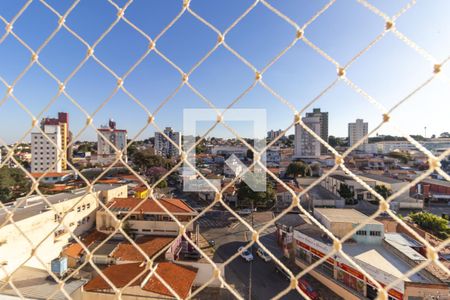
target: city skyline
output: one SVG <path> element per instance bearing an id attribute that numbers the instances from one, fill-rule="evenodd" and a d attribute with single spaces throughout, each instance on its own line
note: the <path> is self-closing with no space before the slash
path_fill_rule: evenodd
<path id="1" fill-rule="evenodd" d="M 389 109 L 430 76 L 433 66 L 392 34 L 388 33 L 381 41 L 350 66 L 347 72 L 349 78 Z M 308 26 L 304 36 L 342 65 L 369 44 L 385 28 L 383 20 L 359 4 L 347 1 L 334 4 L 318 19 Z M 264 82 L 300 110 L 336 78 L 336 67 L 300 40 L 263 74 Z M 225 38 L 228 44 L 260 70 L 292 42 L 296 30 L 259 3 Z M 190 84 L 219 107 L 225 107 L 251 85 L 255 75 L 252 71 L 221 45 L 189 78 Z M 428 136 L 448 131 L 449 125 L 444 110 L 435 109 L 445 102 L 450 92 L 445 80 L 437 79 L 393 112 L 391 120 L 408 134 L 423 134 L 426 125 Z M 190 15 L 186 14 L 157 41 L 156 48 L 186 72 L 214 46 L 217 40 L 217 34 Z M 152 51 L 124 82 L 125 86 L 152 114 L 181 81 L 181 74 Z M 418 4 L 395 25 L 439 60 L 446 58 L 450 44 L 443 36 L 450 32 L 450 24 L 443 13 L 450 4 L 442 0 L 439 5 Z M 330 114 L 329 135 L 346 136 L 348 123 L 358 118 L 367 119 L 372 129 L 382 121 L 381 112 L 343 82 L 339 81 L 332 89 L 306 110 L 318 107 Z M 148 46 L 144 38 L 121 20 L 95 49 L 97 57 L 118 74 L 124 74 L 145 52 Z M 117 80 L 90 58 L 69 82 L 65 90 L 90 114 L 95 111 L 115 87 Z M 87 49 L 63 28 L 39 54 L 39 61 L 60 79 L 66 78 L 82 59 Z M 68 17 L 65 23 L 91 45 L 116 17 L 115 7 L 105 1 L 87 5 L 81 1 Z M 57 83 L 35 64 L 15 86 L 14 94 L 36 117 L 57 92 Z M 180 2 L 155 2 L 135 1 L 126 11 L 126 17 L 154 38 L 181 9 Z M 94 116 L 93 123 L 96 128 L 111 117 L 127 128 L 131 139 L 146 125 L 148 115 L 136 103 L 120 91 Z M 57 26 L 57 17 L 40 3 L 33 2 L 24 14 L 14 23 L 14 30 L 32 49 L 36 49 Z M 268 110 L 268 129 L 284 129 L 293 121 L 294 113 L 259 84 L 235 104 L 235 108 L 264 108 Z M 184 85 L 174 98 L 168 101 L 155 116 L 155 122 L 161 128 L 169 126 L 181 132 L 182 109 L 187 108 L 206 108 L 207 104 Z M 224 3 L 215 0 L 201 5 L 193 0 L 190 7 L 223 32 L 250 5 L 252 1 L 236 1 Z M 1 138 L 7 143 L 15 142 L 29 127 L 32 119 L 9 97 L 0 106 L 0 122 Z M 30 53 L 10 34 L 2 43 L 0 50 L 1 75 L 6 83 L 11 83 L 29 62 Z M 296 1 L 282 1 L 276 7 L 299 24 L 303 24 L 323 7 L 328 1 L 304 2 L 300 11 Z M 53 115 L 58 111 L 66 111 L 71 115 L 72 129 L 75 136 L 85 124 L 86 118 L 68 98 L 61 95 L 42 116 Z M 7 20 L 11 19 L 21 6 L 13 1 L 5 4 L 0 12 Z M 376 5 L 393 16 L 407 1 L 400 1 L 394 4 L 381 2 Z M 95 140 L 97 134 L 89 127 L 78 140 Z M 69 6 L 67 2 L 49 1 L 62 14 Z M 378 133 L 401 135 L 393 129 L 384 125 Z M 154 135 L 154 128 L 147 128 L 138 139 L 143 139 Z M 432 16 L 426 28 L 417 24 L 416 20 Z M 158 14 L 158 18 L 143 18 L 144 13 Z M 100 18 L 95 12 L 99 9 L 106 11 Z M 5 85 L 0 85 L 0 92 L 5 93 Z M 256 25 L 261 29 L 257 32 L 251 31 Z M 448 67 L 441 71 L 448 76 Z M 338 29 L 333 23 L 342 22 Z M 16 123 L 11 129 L 9 123 Z"/>

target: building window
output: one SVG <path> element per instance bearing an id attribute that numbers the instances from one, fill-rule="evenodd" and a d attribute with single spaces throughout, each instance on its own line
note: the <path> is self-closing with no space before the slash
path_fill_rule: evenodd
<path id="1" fill-rule="evenodd" d="M 88 210 L 90 208 L 90 204 L 89 202 L 86 206 Z"/>
<path id="2" fill-rule="evenodd" d="M 83 211 L 84 209 L 85 211 L 86 207 L 83 203 L 82 208 Z"/>
<path id="3" fill-rule="evenodd" d="M 296 249 L 296 257 L 300 259 L 305 262 L 309 263 L 308 258 L 308 253 L 305 249 L 301 248 L 297 248 L 299 249 Z"/>
<path id="4" fill-rule="evenodd" d="M 370 236 L 381 236 L 381 232 L 379 231 L 370 231 Z"/>
<path id="5" fill-rule="evenodd" d="M 356 232 L 356 235 L 365 236 L 367 235 L 367 231 L 363 230 L 360 230 Z"/>
<path id="6" fill-rule="evenodd" d="M 80 212 L 81 210 L 81 208 L 79 207 L 77 207 L 77 212 Z"/>

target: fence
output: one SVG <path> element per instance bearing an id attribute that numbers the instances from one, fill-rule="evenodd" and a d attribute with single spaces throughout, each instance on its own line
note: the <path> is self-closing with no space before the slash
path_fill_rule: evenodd
<path id="1" fill-rule="evenodd" d="M 86 119 L 85 125 L 79 133 L 73 137 L 71 144 L 88 128 L 93 128 L 99 136 L 103 135 L 93 125 L 93 121 L 99 111 L 120 91 L 130 97 L 148 115 L 147 124 L 141 131 L 150 126 L 170 140 L 158 126 L 155 117 L 159 110 L 175 96 L 182 87 L 187 87 L 209 107 L 217 111 L 217 120 L 214 127 L 220 124 L 231 130 L 222 117 L 224 112 L 220 110 L 190 82 L 189 78 L 217 49 L 224 48 L 251 70 L 254 74 L 254 81 L 242 94 L 231 102 L 227 108 L 232 108 L 246 94 L 259 85 L 291 110 L 292 125 L 283 130 L 283 135 L 297 124 L 301 126 L 330 151 L 335 158 L 335 165 L 301 192 L 296 193 L 262 164 L 259 159 L 263 153 L 279 139 L 281 134 L 259 153 L 235 132 L 236 136 L 243 144 L 254 152 L 253 166 L 257 165 L 264 169 L 269 177 L 289 191 L 293 198 L 291 205 L 271 221 L 258 229 L 254 228 L 226 204 L 222 197 L 224 191 L 243 176 L 245 172 L 221 189 L 211 185 L 215 193 L 215 200 L 187 225 L 183 225 L 160 202 L 153 193 L 154 187 L 179 168 L 186 161 L 202 180 L 207 180 L 187 159 L 187 153 L 193 150 L 205 137 L 196 142 L 191 149 L 181 149 L 181 159 L 176 166 L 155 183 L 151 185 L 127 164 L 123 158 L 123 152 L 106 139 L 107 143 L 116 150 L 116 160 L 94 180 L 89 182 L 69 161 L 68 165 L 87 185 L 86 195 L 93 195 L 94 184 L 117 163 L 121 163 L 150 190 L 150 196 L 178 225 L 180 234 L 198 251 L 203 252 L 187 235 L 185 229 L 218 203 L 224 207 L 252 233 L 251 240 L 246 247 L 256 244 L 267 252 L 275 263 L 281 266 L 291 277 L 290 285 L 274 298 L 280 298 L 294 289 L 304 297 L 309 298 L 297 285 L 297 280 L 334 255 L 338 254 L 350 262 L 352 266 L 375 284 L 380 299 L 388 299 L 387 291 L 433 262 L 445 273 L 450 275 L 450 271 L 439 261 L 438 252 L 450 243 L 450 238 L 434 247 L 390 210 L 390 202 L 435 171 L 450 182 L 450 176 L 440 168 L 440 161 L 450 154 L 450 148 L 436 157 L 408 134 L 402 134 L 409 142 L 426 155 L 430 168 L 407 185 L 385 199 L 347 167 L 344 160 L 351 152 L 363 143 L 364 138 L 341 154 L 303 123 L 301 116 L 303 112 L 317 101 L 339 82 L 343 82 L 369 102 L 380 115 L 380 122 L 365 138 L 375 133 L 386 123 L 392 123 L 391 114 L 401 105 L 438 77 L 450 83 L 441 70 L 450 58 L 439 61 L 396 28 L 396 21 L 417 3 L 413 0 L 407 3 L 396 15 L 389 16 L 366 0 L 357 0 L 359 4 L 383 20 L 385 25 L 376 37 L 343 66 L 307 38 L 306 29 L 337 1 L 331 0 L 303 24 L 297 24 L 267 0 L 255 0 L 226 30 L 221 31 L 191 8 L 189 0 L 183 0 L 180 11 L 158 35 L 153 38 L 127 18 L 126 11 L 134 2 L 130 0 L 121 7 L 111 0 L 107 2 L 118 11 L 115 20 L 94 43 L 88 43 L 64 22 L 81 1 L 75 0 L 63 15 L 45 0 L 38 1 L 59 19 L 58 25 L 43 43 L 36 50 L 29 46 L 14 29 L 14 25 L 34 1 L 28 0 L 12 19 L 0 18 L 6 29 L 0 39 L 0 46 L 10 35 L 29 51 L 31 60 L 19 75 L 10 83 L 0 76 L 0 80 L 7 92 L 0 101 L 0 110 L 7 100 L 16 102 L 31 118 L 31 126 L 12 148 L 2 141 L 8 152 L 0 166 L 4 166 L 9 161 L 13 161 L 33 183 L 27 196 L 36 193 L 46 201 L 49 209 L 59 213 L 55 207 L 39 189 L 39 182 L 45 175 L 35 178 L 15 159 L 14 152 L 18 145 L 34 130 L 38 130 L 56 147 L 55 143 L 38 127 L 38 121 L 62 94 L 82 112 Z M 427 259 L 387 286 L 382 286 L 347 255 L 342 249 L 342 244 L 369 222 L 373 220 L 382 212 L 386 212 L 427 248 Z M 430 64 L 429 77 L 389 109 L 353 82 L 346 74 L 346 70 L 376 44 L 380 42 L 387 34 L 391 34 L 421 55 Z M 380 204 L 377 212 L 339 240 L 299 204 L 299 199 L 332 172 L 340 168 L 377 198 Z M 304 43 L 336 67 L 336 78 L 299 112 L 289 100 L 282 97 L 264 81 L 264 73 L 297 43 Z M 333 243 L 332 251 L 297 274 L 293 273 L 263 245 L 260 239 L 262 233 L 293 208 L 297 208 L 330 237 Z M 292 42 L 261 69 L 257 68 L 227 43 L 227 34 L 232 30 L 257 6 L 263 6 L 295 29 L 296 35 L 292 37 Z M 187 13 L 217 34 L 217 43 L 189 70 L 184 70 L 162 53 L 157 44 L 158 40 Z M 126 88 L 126 79 L 150 53 L 155 53 L 180 73 L 180 82 L 176 88 L 153 113 L 134 95 Z M 96 48 L 120 21 L 126 23 L 147 41 L 148 49 L 123 76 L 116 73 L 94 54 Z M 65 88 L 68 83 L 88 61 L 94 61 L 116 79 L 116 85 L 112 92 L 93 113 L 89 114 Z M 39 59 L 39 54 L 63 28 L 86 47 L 86 53 L 83 59 L 65 79 L 58 78 Z M 39 114 L 33 115 L 14 92 L 14 88 L 33 66 L 39 67 L 57 83 L 59 88 L 56 94 Z M 177 298 L 181 298 L 174 290 L 156 271 L 155 257 L 148 257 L 128 235 L 123 228 L 124 221 L 134 212 L 138 211 L 142 202 L 128 213 L 122 220 L 117 219 L 95 193 L 96 201 L 119 225 L 110 236 L 120 232 L 145 258 L 147 263 L 138 277 L 150 270 L 150 276 L 154 276 Z M 30 258 L 37 259 L 59 285 L 54 294 L 61 292 L 70 299 L 65 289 L 65 281 L 55 276 L 37 254 L 42 242 L 34 245 L 13 218 L 17 209 L 8 209 L 4 204 L 0 204 L 5 211 L 5 219 L 0 228 L 10 224 L 28 241 L 31 250 Z M 92 254 L 107 241 L 101 243 L 93 249 L 88 249 L 64 221 L 69 209 L 62 214 L 54 231 L 65 229 L 87 254 L 86 262 L 77 269 L 89 263 L 111 287 L 119 298 L 131 282 L 122 288 L 115 287 L 111 281 L 93 262 Z M 210 283 L 217 280 L 237 298 L 243 298 L 226 280 L 217 265 L 205 254 L 205 258 L 214 269 L 213 276 L 189 297 L 194 298 Z M 6 273 L 6 279 L 0 290 L 10 285 L 20 298 L 24 297 L 11 278 L 18 269 Z M 225 267 L 240 254 L 236 252 L 224 262 Z M 133 139 L 126 146 L 133 144 Z M 174 148 L 180 146 L 173 143 Z"/>

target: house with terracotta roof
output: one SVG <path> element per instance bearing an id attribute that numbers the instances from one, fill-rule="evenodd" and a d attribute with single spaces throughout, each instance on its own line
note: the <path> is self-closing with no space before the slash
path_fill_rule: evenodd
<path id="1" fill-rule="evenodd" d="M 135 235 L 150 235 L 173 236 L 178 236 L 179 226 L 171 216 L 166 213 L 169 212 L 183 225 L 188 224 L 198 213 L 184 202 L 180 199 L 174 198 L 162 198 L 157 201 L 150 198 L 145 199 L 131 198 L 115 198 L 106 204 L 108 211 L 103 208 L 97 211 L 96 220 L 96 224 L 97 230 L 108 234 L 113 232 L 118 225 L 118 220 L 122 219 L 131 212 L 130 216 L 126 220 L 127 231 Z M 189 233 L 194 231 L 194 224 L 192 223 L 185 229 Z M 116 216 L 113 219 L 112 215 Z"/>
<path id="2" fill-rule="evenodd" d="M 72 172 L 49 172 L 45 173 L 33 172 L 35 173 L 31 173 L 32 177 L 36 179 L 40 179 L 41 177 L 40 182 L 48 184 L 53 184 L 59 182 L 66 182 L 71 179 L 76 177 L 76 175 Z"/>
<path id="3" fill-rule="evenodd" d="M 161 262 L 156 265 L 156 273 L 162 280 L 162 281 L 154 275 L 149 276 L 150 271 L 145 269 L 145 264 L 141 263 L 133 263 L 112 265 L 107 267 L 102 270 L 103 275 L 118 289 L 123 289 L 122 299 L 139 299 L 143 298 L 152 299 L 172 299 L 176 298 L 187 299 L 191 294 L 192 287 L 197 274 L 197 269 L 192 267 L 185 266 L 170 262 Z M 96 275 L 82 287 L 82 300 L 101 299 L 116 299 L 117 297 L 114 290 L 106 280 L 101 275 Z M 172 294 L 173 290 L 177 295 Z M 168 285 L 172 291 L 167 288 Z"/>
<path id="4" fill-rule="evenodd" d="M 285 188 L 282 184 L 278 183 L 276 185 L 276 195 L 278 204 L 285 205 L 290 205 L 292 201 L 292 195 L 289 190 Z M 303 190 L 294 184 L 290 182 L 285 182 L 285 183 L 289 189 L 290 188 L 296 195 L 300 193 Z"/>

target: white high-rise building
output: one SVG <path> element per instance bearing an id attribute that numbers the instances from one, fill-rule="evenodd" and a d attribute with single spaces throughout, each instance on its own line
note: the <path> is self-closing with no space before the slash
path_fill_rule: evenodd
<path id="1" fill-rule="evenodd" d="M 296 157 L 313 158 L 318 158 L 321 154 L 321 143 L 314 137 L 306 131 L 303 127 L 296 123 L 295 128 L 295 152 L 294 156 Z M 309 117 L 303 117 L 302 119 L 303 123 L 315 133 L 319 136 L 321 136 L 321 128 L 322 124 L 319 116 L 313 116 Z"/>
<path id="2" fill-rule="evenodd" d="M 363 121 L 363 119 L 358 119 L 353 123 L 349 123 L 348 126 L 348 131 L 349 145 L 350 147 L 357 143 L 359 140 L 363 139 L 364 136 L 368 134 L 368 123 Z M 364 150 L 366 145 L 368 141 L 366 138 L 363 143 L 356 149 L 360 150 Z"/>
<path id="3" fill-rule="evenodd" d="M 127 163 L 127 148 L 126 150 L 127 142 L 127 130 L 121 129 L 116 129 L 116 122 L 110 119 L 108 125 L 100 128 L 97 130 L 104 136 L 98 135 L 97 152 L 97 159 L 102 162 L 106 162 L 110 161 L 114 159 L 116 155 L 116 150 L 109 144 L 111 143 L 116 148 L 123 151 L 123 160 Z M 110 143 L 106 142 L 107 139 Z"/>
<path id="4" fill-rule="evenodd" d="M 155 152 L 159 155 L 166 157 L 176 157 L 180 155 L 181 139 L 180 132 L 176 132 L 170 127 L 166 127 L 164 130 L 164 134 L 172 140 L 174 144 L 168 140 L 159 132 L 155 132 L 154 143 Z M 173 145 L 176 144 L 178 148 Z"/>
<path id="5" fill-rule="evenodd" d="M 31 166 L 31 172 L 62 172 L 62 160 L 60 160 L 55 164 L 59 157 L 63 156 L 63 151 L 61 147 L 62 146 L 61 141 L 61 125 L 44 125 L 42 129 L 48 137 L 48 138 L 41 132 L 35 132 L 31 133 L 31 151 L 32 155 Z"/>

